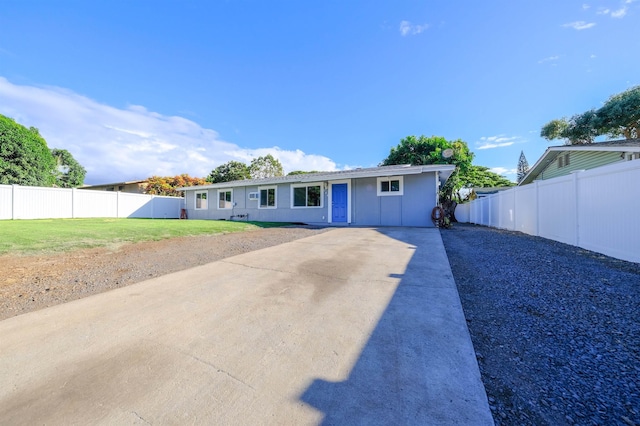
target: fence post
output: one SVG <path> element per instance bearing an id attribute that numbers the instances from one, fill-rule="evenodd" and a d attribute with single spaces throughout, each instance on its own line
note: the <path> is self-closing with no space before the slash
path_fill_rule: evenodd
<path id="1" fill-rule="evenodd" d="M 575 171 L 573 174 L 573 185 L 574 203 L 574 207 L 575 215 L 574 213 L 575 224 L 575 228 L 574 230 L 575 234 L 574 245 L 579 247 L 580 238 L 579 234 L 580 230 L 579 225 L 579 202 L 578 185 L 579 181 L 578 178 L 579 172 Z"/>
<path id="2" fill-rule="evenodd" d="M 75 219 L 75 210 L 76 194 L 76 188 L 72 188 L 72 192 L 71 209 L 71 218 L 74 219 Z"/>
<path id="3" fill-rule="evenodd" d="M 537 179 L 535 182 L 534 180 L 535 190 L 535 209 L 536 217 L 535 236 L 540 236 L 540 212 L 539 191 L 539 182 Z"/>
<path id="4" fill-rule="evenodd" d="M 120 204 L 120 191 L 117 191 L 116 194 L 116 218 L 120 218 L 120 212 L 119 208 Z"/>

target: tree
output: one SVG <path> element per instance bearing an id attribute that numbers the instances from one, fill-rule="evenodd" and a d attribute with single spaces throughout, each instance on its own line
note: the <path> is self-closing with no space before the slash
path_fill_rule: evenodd
<path id="1" fill-rule="evenodd" d="M 187 174 L 182 174 L 171 177 L 169 176 L 164 177 L 154 176 L 147 179 L 147 184 L 145 189 L 145 193 L 155 195 L 169 196 L 182 197 L 182 191 L 175 190 L 176 188 L 203 185 L 208 182 L 203 178 L 191 177 Z"/>
<path id="2" fill-rule="evenodd" d="M 449 141 L 442 137 L 433 136 L 429 137 L 421 136 L 409 136 L 401 140 L 397 146 L 392 148 L 389 155 L 380 165 L 388 165 L 406 164 L 417 165 L 442 164 L 454 164 L 456 168 L 444 186 L 440 188 L 440 202 L 447 216 L 451 221 L 455 221 L 454 211 L 457 203 L 453 198 L 454 194 L 464 185 L 460 177 L 466 174 L 471 166 L 474 155 L 469 149 L 466 143 L 461 140 Z"/>
<path id="3" fill-rule="evenodd" d="M 232 181 L 249 179 L 250 177 L 249 167 L 245 164 L 237 161 L 230 161 L 217 167 L 208 175 L 206 179 L 208 182 L 215 183 L 228 182 Z"/>
<path id="4" fill-rule="evenodd" d="M 627 139 L 636 138 L 640 138 L 640 86 L 636 86 L 621 93 L 610 97 L 605 103 L 597 112 L 599 123 L 599 129 L 600 134 L 607 134 L 612 137 L 617 137 L 622 136 Z"/>
<path id="5" fill-rule="evenodd" d="M 581 114 L 577 114 L 571 117 L 569 121 L 569 125 L 565 132 L 565 136 L 572 145 L 579 144 L 588 144 L 593 142 L 595 138 L 599 135 L 598 128 L 599 127 L 598 120 L 595 110 L 591 109 Z"/>
<path id="6" fill-rule="evenodd" d="M 523 152 L 522 150 L 521 152 L 517 167 L 517 182 L 518 184 L 523 180 L 529 169 L 529 165 Z"/>
<path id="7" fill-rule="evenodd" d="M 252 179 L 256 179 L 274 177 L 284 176 L 284 170 L 282 164 L 275 158 L 270 153 L 265 156 L 258 157 L 252 160 L 249 169 L 250 175 Z"/>
<path id="8" fill-rule="evenodd" d="M 0 115 L 0 184 L 15 184 L 29 186 L 42 186 L 49 187 L 53 185 L 55 181 L 54 171 L 56 164 L 46 142 L 39 133 L 38 129 L 32 127 L 28 129 L 7 117 Z"/>
<path id="9" fill-rule="evenodd" d="M 618 137 L 623 136 L 628 139 L 640 137 L 640 86 L 636 86 L 623 92 L 610 97 L 600 109 L 596 110 L 592 109 L 580 114 L 576 114 L 568 120 L 564 118 L 552 120 L 542 127 L 540 136 L 548 140 L 565 139 L 567 144 L 584 144 L 594 142 L 595 138 L 602 135 L 607 135 L 611 137 Z"/>
<path id="10" fill-rule="evenodd" d="M 556 119 L 552 120 L 543 126 L 541 130 L 540 136 L 548 140 L 552 140 L 557 139 L 564 138 L 569 125 L 568 121 L 564 118 L 560 119 Z"/>
<path id="11" fill-rule="evenodd" d="M 318 171 L 301 171 L 297 170 L 288 173 L 287 176 L 299 175 L 306 174 L 321 173 Z"/>
<path id="12" fill-rule="evenodd" d="M 55 181 L 55 185 L 62 188 L 72 188 L 82 186 L 86 175 L 86 171 L 67 150 L 54 148 L 50 151 L 56 163 L 56 167 L 54 171 Z"/>
<path id="13" fill-rule="evenodd" d="M 546 124 L 541 130 L 540 136 L 548 140 L 561 139 L 565 139 L 567 145 L 583 144 L 592 143 L 599 134 L 599 121 L 595 110 L 590 110 L 581 114 L 577 114 L 573 116 L 568 120 L 564 118 L 559 120 L 553 120 Z"/>
<path id="14" fill-rule="evenodd" d="M 508 187 L 514 186 L 515 183 L 483 166 L 479 166 L 471 165 L 464 175 L 460 176 L 461 188 L 469 189 L 474 188 L 485 188 Z M 462 202 L 466 200 L 469 194 L 463 196 L 460 190 L 457 190 L 456 196 L 457 202 Z"/>

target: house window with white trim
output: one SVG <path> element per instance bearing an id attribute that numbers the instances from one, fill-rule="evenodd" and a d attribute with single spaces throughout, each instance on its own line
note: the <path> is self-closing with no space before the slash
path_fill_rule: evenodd
<path id="1" fill-rule="evenodd" d="M 395 177 L 381 177 L 377 178 L 377 196 L 398 196 L 403 195 L 403 176 L 397 176 Z"/>
<path id="2" fill-rule="evenodd" d="M 276 208 L 277 186 L 273 186 L 271 187 L 265 187 L 259 188 L 260 197 L 259 202 L 259 208 L 263 209 L 268 208 Z"/>
<path id="3" fill-rule="evenodd" d="M 292 203 L 292 208 L 302 208 L 323 207 L 322 186 L 320 183 L 312 183 L 310 184 L 296 184 L 291 186 L 292 197 L 291 195 Z"/>
<path id="4" fill-rule="evenodd" d="M 195 209 L 198 210 L 202 209 L 206 209 L 208 208 L 207 197 L 207 192 L 205 191 L 203 192 L 196 192 L 195 195 Z"/>
<path id="5" fill-rule="evenodd" d="M 231 189 L 227 189 L 229 190 L 218 190 L 218 209 L 232 209 L 233 207 L 233 203 L 232 201 L 233 197 L 232 195 L 233 193 Z"/>

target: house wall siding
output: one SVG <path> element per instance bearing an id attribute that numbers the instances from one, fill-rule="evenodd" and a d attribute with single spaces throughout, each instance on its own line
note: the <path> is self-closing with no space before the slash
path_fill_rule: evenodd
<path id="1" fill-rule="evenodd" d="M 265 185 L 266 186 L 277 186 L 276 203 L 276 208 L 259 208 L 259 200 L 249 200 L 249 192 L 259 192 L 259 186 L 207 189 L 209 203 L 208 209 L 195 210 L 195 191 L 187 191 L 186 202 L 190 219 L 237 220 L 246 220 L 270 222 L 302 222 L 312 224 L 327 224 L 327 191 L 323 189 L 323 207 L 305 208 L 291 208 L 291 184 Z M 233 197 L 232 201 L 236 204 L 233 209 L 218 209 L 218 190 L 233 190 Z M 236 217 L 241 215 L 245 217 Z"/>
<path id="2" fill-rule="evenodd" d="M 351 179 L 351 200 L 349 200 L 351 212 L 351 224 L 358 226 L 413 226 L 428 227 L 433 226 L 430 215 L 436 199 L 436 173 L 425 173 L 417 175 L 404 175 L 403 180 L 404 189 L 402 196 L 377 196 L 377 177 Z M 208 189 L 208 209 L 195 210 L 195 190 L 186 191 L 186 204 L 189 219 L 240 220 L 271 221 L 276 222 L 301 222 L 320 225 L 328 223 L 328 192 L 331 186 L 324 184 L 322 189 L 323 207 L 313 208 L 291 208 L 291 183 L 264 186 L 277 186 L 277 209 L 258 209 L 259 200 L 249 200 L 248 193 L 259 191 L 258 186 Z M 236 204 L 233 209 L 218 210 L 218 190 L 233 189 L 233 200 Z M 249 215 L 238 219 L 238 215 Z"/>
<path id="3" fill-rule="evenodd" d="M 353 187 L 353 203 L 352 210 L 353 224 L 361 226 L 410 226 L 429 227 L 434 226 L 430 219 L 431 211 L 435 205 L 436 195 L 436 178 L 435 173 L 425 173 L 418 175 L 404 175 L 403 180 L 404 189 L 402 196 L 377 196 L 377 178 L 371 178 L 355 179 Z"/>
<path id="4" fill-rule="evenodd" d="M 589 152 L 569 151 L 569 166 L 559 167 L 557 158 L 548 165 L 538 177 L 545 180 L 568 175 L 573 171 L 580 170 L 587 170 L 613 163 L 621 161 L 621 152 Z M 560 154 L 563 158 L 565 153 Z"/>

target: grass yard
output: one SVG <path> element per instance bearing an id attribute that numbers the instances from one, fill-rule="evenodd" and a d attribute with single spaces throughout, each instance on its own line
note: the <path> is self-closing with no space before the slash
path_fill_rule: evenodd
<path id="1" fill-rule="evenodd" d="M 205 220 L 124 219 L 61 219 L 39 220 L 0 220 L 0 255 L 9 254 L 43 254 L 68 251 L 85 248 L 100 247 L 116 247 L 124 243 L 131 243 L 177 237 L 238 232 L 261 228 L 288 225 L 284 223 L 244 222 Z"/>

